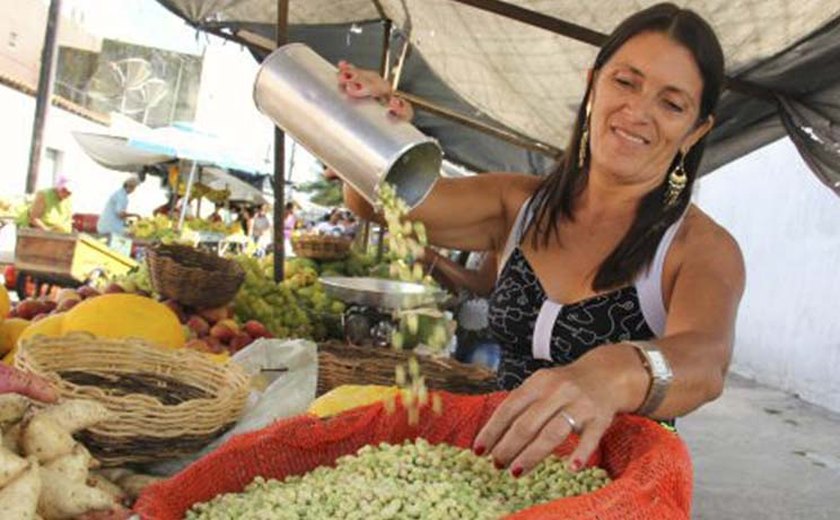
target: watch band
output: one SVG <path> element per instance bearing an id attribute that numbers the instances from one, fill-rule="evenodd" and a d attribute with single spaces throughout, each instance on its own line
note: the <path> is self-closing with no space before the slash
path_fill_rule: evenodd
<path id="1" fill-rule="evenodd" d="M 650 383 L 644 402 L 635 413 L 644 416 L 651 415 L 662 403 L 673 380 L 673 372 L 667 359 L 658 346 L 650 342 L 642 341 L 634 342 L 626 342 L 635 347 L 641 358 L 644 365 L 650 376 Z"/>

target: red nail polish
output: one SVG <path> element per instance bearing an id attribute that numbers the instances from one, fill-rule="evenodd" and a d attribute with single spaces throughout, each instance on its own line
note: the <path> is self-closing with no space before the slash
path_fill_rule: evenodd
<path id="1" fill-rule="evenodd" d="M 493 463 L 495 468 L 499 470 L 501 470 L 504 468 L 504 464 L 499 461 L 500 460 L 494 459 Z"/>
<path id="2" fill-rule="evenodd" d="M 486 447 L 482 445 L 479 445 L 474 448 L 474 452 L 476 456 L 480 456 L 484 454 L 486 450 Z"/>
<path id="3" fill-rule="evenodd" d="M 580 470 L 583 464 L 582 463 L 579 459 L 574 459 L 571 464 L 571 470 L 576 472 L 576 471 Z"/>
<path id="4" fill-rule="evenodd" d="M 344 72 L 343 75 L 344 78 L 348 80 L 351 79 L 352 79 L 353 76 L 352 73 L 348 72 Z"/>
<path id="5" fill-rule="evenodd" d="M 362 84 L 358 82 L 354 82 L 353 85 L 354 88 L 358 90 L 361 90 L 363 86 Z"/>
<path id="6" fill-rule="evenodd" d="M 511 471 L 512 477 L 516 478 L 520 477 L 524 471 L 524 468 L 520 466 L 515 466 Z"/>

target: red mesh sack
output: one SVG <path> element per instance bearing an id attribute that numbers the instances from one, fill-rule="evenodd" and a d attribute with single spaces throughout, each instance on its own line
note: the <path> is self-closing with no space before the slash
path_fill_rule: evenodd
<path id="1" fill-rule="evenodd" d="M 381 403 L 352 410 L 328 420 L 299 416 L 278 422 L 264 429 L 234 437 L 218 449 L 171 478 L 147 488 L 134 507 L 143 519 L 166 520 L 181 519 L 193 504 L 210 500 L 220 493 L 239 492 L 257 476 L 280 479 L 293 474 L 302 474 L 322 465 L 332 465 L 338 457 L 353 453 L 363 445 L 383 442 L 398 443 L 421 436 L 432 443 L 446 443 L 465 448 L 470 446 L 477 433 L 506 395 L 502 393 L 474 396 L 466 396 L 443 393 L 444 413 L 439 416 L 424 408 L 418 426 L 408 426 L 405 413 L 387 414 Z M 650 420 L 633 416 L 619 416 L 605 434 L 597 451 L 589 462 L 607 470 L 614 482 L 591 494 L 557 500 L 514 513 L 508 519 L 689 519 L 692 484 L 692 469 L 687 449 L 678 436 Z M 572 435 L 555 453 L 562 456 L 570 454 L 578 439 Z"/>

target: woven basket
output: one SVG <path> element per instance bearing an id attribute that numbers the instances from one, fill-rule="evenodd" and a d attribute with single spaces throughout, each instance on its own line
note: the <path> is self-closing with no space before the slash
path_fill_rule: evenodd
<path id="1" fill-rule="evenodd" d="M 336 387 L 347 384 L 356 384 L 393 385 L 395 381 L 395 367 L 398 363 L 405 364 L 413 353 L 406 351 L 396 351 L 384 348 L 355 346 L 337 341 L 330 341 L 319 345 L 319 357 L 317 396 L 322 395 Z M 495 373 L 488 369 L 477 365 L 465 364 L 449 358 L 436 358 L 425 356 L 417 356 L 427 387 L 432 390 L 441 390 L 463 394 L 483 394 L 498 390 Z"/>
<path id="2" fill-rule="evenodd" d="M 91 399 L 103 403 L 112 413 L 114 417 L 76 435 L 103 464 L 145 463 L 189 455 L 198 451 L 233 426 L 244 409 L 249 391 L 250 379 L 235 363 L 219 364 L 199 353 L 186 349 L 173 350 L 152 345 L 140 339 L 119 340 L 96 338 L 86 333 L 75 333 L 61 338 L 36 337 L 23 342 L 15 359 L 18 368 L 43 376 L 54 384 L 63 398 Z"/>
<path id="3" fill-rule="evenodd" d="M 300 257 L 319 260 L 331 260 L 340 259 L 348 256 L 352 242 L 349 238 L 320 235 L 303 235 L 292 238 L 292 248 L 296 255 Z"/>
<path id="4" fill-rule="evenodd" d="M 167 245 L 159 244 L 149 249 L 146 256 L 152 284 L 155 291 L 182 304 L 202 308 L 218 307 L 232 301 L 246 277 L 244 271 L 237 262 L 230 260 L 183 245 Z"/>

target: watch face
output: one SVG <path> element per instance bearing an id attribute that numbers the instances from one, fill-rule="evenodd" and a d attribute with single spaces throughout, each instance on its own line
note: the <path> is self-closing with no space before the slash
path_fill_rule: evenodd
<path id="1" fill-rule="evenodd" d="M 662 379 L 667 380 L 671 379 L 673 375 L 669 365 L 663 354 L 658 351 L 648 351 L 651 364 L 651 368 L 654 375 L 657 379 Z"/>

